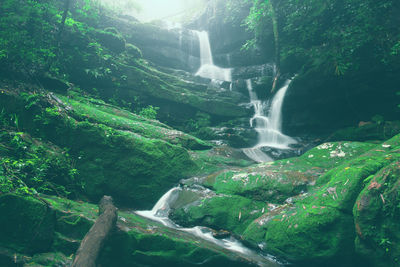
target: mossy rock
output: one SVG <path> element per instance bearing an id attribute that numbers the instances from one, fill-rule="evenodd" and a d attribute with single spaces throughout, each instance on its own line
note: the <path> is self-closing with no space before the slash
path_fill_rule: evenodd
<path id="1" fill-rule="evenodd" d="M 10 114 L 18 114 L 20 118 L 20 128 L 38 135 L 43 139 L 50 141 L 60 147 L 69 148 L 69 153 L 79 174 L 79 178 L 83 183 L 81 189 L 91 200 L 97 201 L 104 195 L 112 195 L 119 204 L 143 209 L 152 207 L 157 200 L 169 189 L 180 180 L 198 171 L 198 167 L 192 159 L 186 147 L 194 149 L 203 149 L 209 147 L 203 141 L 173 129 L 155 120 L 150 120 L 112 106 L 99 103 L 95 104 L 83 99 L 76 100 L 65 98 L 50 94 L 42 97 L 28 110 L 24 109 L 26 104 L 19 94 L 13 92 L 1 94 L 0 100 Z"/>
<path id="2" fill-rule="evenodd" d="M 317 179 L 329 169 L 339 165 L 345 161 L 355 157 L 374 147 L 374 144 L 354 142 L 337 142 L 335 143 L 326 143 L 310 150 L 300 157 L 292 158 L 276 161 L 272 163 L 266 163 L 243 169 L 235 169 L 209 175 L 204 182 L 205 186 L 212 187 L 217 193 L 230 194 L 235 194 L 259 201 L 269 201 L 273 203 L 281 203 L 290 197 L 295 196 L 303 192 L 307 191 L 307 188 L 314 185 Z"/>
<path id="3" fill-rule="evenodd" d="M 199 225 L 206 226 L 218 230 L 228 230 L 240 235 L 252 221 L 259 217 L 268 206 L 264 203 L 255 201 L 239 196 L 214 195 L 216 196 L 206 196 L 202 199 L 178 209 L 174 210 L 170 216 L 172 220 L 183 226 L 192 227 Z"/>
<path id="4" fill-rule="evenodd" d="M 185 149 L 158 139 L 149 139 L 131 132 L 117 130 L 101 125 L 97 125 L 85 122 L 79 122 L 76 127 L 70 143 L 74 148 L 79 150 L 82 155 L 81 159 L 77 162 L 77 168 L 86 183 L 84 191 L 93 199 L 98 200 L 105 194 L 113 196 L 118 202 L 139 208 L 149 208 L 174 184 L 187 175 L 195 170 L 196 166 Z"/>
<path id="5" fill-rule="evenodd" d="M 388 166 L 366 180 L 364 188 L 358 197 L 353 209 L 355 227 L 357 236 L 355 242 L 356 252 L 369 259 L 376 266 L 398 266 L 400 263 L 400 226 L 399 222 L 400 218 L 400 162 L 398 161 Z"/>
<path id="6" fill-rule="evenodd" d="M 7 194 L 3 195 L 0 195 L 0 225 L 1 237 L 0 242 L 1 246 L 15 250 L 19 252 L 30 253 L 35 253 L 48 251 L 52 244 L 55 225 L 55 214 L 44 202 L 30 196 L 23 196 L 11 194 Z"/>
<path id="7" fill-rule="evenodd" d="M 248 241 L 254 243 L 264 243 L 265 250 L 293 262 L 306 262 L 310 263 L 339 260 L 349 260 L 354 258 L 355 252 L 354 243 L 355 235 L 352 212 L 354 204 L 364 186 L 364 181 L 374 175 L 400 158 L 400 136 L 396 136 L 384 143 L 375 147 L 362 155 L 331 170 L 317 180 L 315 187 L 309 193 L 293 199 L 293 204 L 282 205 L 273 212 L 267 213 L 256 220 L 247 228 L 243 236 Z M 379 201 L 379 196 L 374 201 Z"/>
<path id="8" fill-rule="evenodd" d="M 328 138 L 335 141 L 341 140 L 356 141 L 361 141 L 378 140 L 382 141 L 392 137 L 399 133 L 400 133 L 400 121 L 381 121 L 377 122 L 364 122 L 360 123 L 360 126 L 356 127 L 350 127 L 343 129 L 337 131 Z"/>
<path id="9" fill-rule="evenodd" d="M 233 266 L 254 266 L 252 259 L 248 259 L 222 248 L 211 242 L 205 241 L 197 237 L 181 231 L 164 226 L 158 223 L 139 216 L 131 212 L 118 211 L 118 215 L 117 229 L 112 233 L 100 255 L 99 262 L 102 266 L 158 266 L 162 265 L 167 266 L 220 266 L 226 264 Z M 44 197 L 56 211 L 59 223 L 61 217 L 68 217 L 75 218 L 79 216 L 85 221 L 90 222 L 94 222 L 98 216 L 98 206 L 87 203 L 81 203 L 57 197 L 49 196 L 45 196 Z M 77 225 L 72 227 L 81 228 L 81 226 Z"/>
<path id="10" fill-rule="evenodd" d="M 45 267 L 62 266 L 70 266 L 72 263 L 72 258 L 68 257 L 63 254 L 59 252 L 49 252 L 47 253 L 37 254 L 33 256 L 34 257 L 23 266 L 26 267 L 42 267 L 47 266 Z"/>
<path id="11" fill-rule="evenodd" d="M 175 145 L 179 145 L 192 150 L 211 148 L 211 145 L 197 138 L 174 129 L 156 120 L 146 118 L 115 106 L 109 105 L 96 99 L 85 98 L 80 96 L 75 95 L 67 97 L 59 95 L 58 97 L 70 111 L 68 113 L 79 121 L 88 120 L 92 122 L 106 125 L 115 129 L 130 131 L 150 139 L 160 139 Z"/>
<path id="12" fill-rule="evenodd" d="M 96 37 L 103 46 L 118 54 L 126 50 L 125 49 L 126 42 L 125 40 L 120 34 L 109 31 L 96 31 L 95 34 Z"/>

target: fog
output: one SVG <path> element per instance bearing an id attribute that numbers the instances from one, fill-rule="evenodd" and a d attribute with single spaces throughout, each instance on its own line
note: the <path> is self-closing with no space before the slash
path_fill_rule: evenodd
<path id="1" fill-rule="evenodd" d="M 176 20 L 181 17 L 186 15 L 195 13 L 197 11 L 202 8 L 202 4 L 206 2 L 206 0 L 135 0 L 141 8 L 140 12 L 135 11 L 133 15 L 142 21 L 161 20 Z"/>

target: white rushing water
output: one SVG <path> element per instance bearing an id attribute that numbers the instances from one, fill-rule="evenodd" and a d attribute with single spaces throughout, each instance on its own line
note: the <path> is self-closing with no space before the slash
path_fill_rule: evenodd
<path id="1" fill-rule="evenodd" d="M 291 80 L 287 81 L 282 88 L 280 88 L 269 104 L 258 99 L 256 92 L 254 92 L 251 80 L 249 79 L 245 81 L 249 92 L 250 102 L 254 109 L 254 114 L 250 121 L 250 126 L 256 130 L 258 134 L 258 142 L 255 147 L 243 149 L 243 152 L 252 159 L 258 162 L 265 162 L 273 160 L 259 149 L 263 147 L 270 147 L 280 149 L 290 149 L 290 145 L 298 143 L 294 139 L 282 133 L 282 106 L 286 92 L 290 84 Z"/>
<path id="2" fill-rule="evenodd" d="M 236 239 L 232 237 L 220 239 L 216 239 L 212 234 L 212 230 L 206 227 L 197 226 L 190 228 L 184 228 L 177 225 L 172 221 L 168 217 L 171 207 L 178 198 L 179 194 L 182 190 L 180 187 L 175 187 L 171 189 L 161 197 L 151 210 L 147 211 L 136 211 L 135 213 L 139 215 L 155 221 L 159 222 L 168 227 L 181 231 L 189 233 L 204 240 L 211 242 L 221 247 L 229 250 L 243 255 L 249 257 L 257 262 L 259 266 L 279 266 L 273 259 L 268 257 L 262 256 L 258 254 L 244 246 L 241 242 Z"/>
<path id="3" fill-rule="evenodd" d="M 211 79 L 223 81 L 227 81 L 232 82 L 232 70 L 229 68 L 222 68 L 214 65 L 211 47 L 209 39 L 208 32 L 204 31 L 194 31 L 197 35 L 199 39 L 200 49 L 200 55 L 201 65 L 199 69 L 195 75 Z"/>

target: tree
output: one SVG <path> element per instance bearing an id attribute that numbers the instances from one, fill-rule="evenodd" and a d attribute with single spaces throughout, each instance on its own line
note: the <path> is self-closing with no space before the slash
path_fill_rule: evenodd
<path id="1" fill-rule="evenodd" d="M 266 27 L 271 27 L 272 29 L 274 40 L 274 52 L 275 64 L 276 68 L 272 86 L 271 91 L 272 93 L 275 89 L 280 75 L 280 34 L 278 10 L 278 5 L 276 0 L 249 0 L 254 3 L 247 18 L 246 17 L 245 23 L 249 30 L 253 31 L 255 35 L 255 39 L 251 40 L 247 45 L 254 45 L 258 40 L 262 38 Z"/>
<path id="2" fill-rule="evenodd" d="M 400 11 L 400 2 L 395 0 L 384 0 L 380 1 L 368 0 L 329 0 L 325 1 L 309 0 L 250 0 L 253 4 L 246 22 L 247 27 L 254 33 L 255 38 L 254 42 L 258 42 L 265 34 L 267 28 L 273 27 L 275 50 L 275 61 L 280 70 L 284 67 L 290 66 L 292 71 L 298 71 L 307 65 L 307 68 L 318 68 L 329 74 L 340 76 L 354 73 L 363 68 L 373 68 L 383 64 L 394 66 L 399 62 L 398 57 L 400 34 L 400 20 L 398 15 Z"/>

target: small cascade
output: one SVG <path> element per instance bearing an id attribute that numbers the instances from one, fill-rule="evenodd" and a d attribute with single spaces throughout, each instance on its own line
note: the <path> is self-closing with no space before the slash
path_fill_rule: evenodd
<path id="1" fill-rule="evenodd" d="M 194 31 L 197 35 L 199 39 L 200 47 L 200 55 L 201 65 L 199 69 L 195 75 L 215 80 L 226 81 L 232 82 L 232 70 L 229 68 L 222 68 L 214 65 L 212 53 L 208 33 L 205 31 Z"/>
<path id="2" fill-rule="evenodd" d="M 258 142 L 255 147 L 243 149 L 243 152 L 250 158 L 258 162 L 264 162 L 273 160 L 259 149 L 263 147 L 268 147 L 280 149 L 290 149 L 290 145 L 298 143 L 294 139 L 282 133 L 282 123 L 281 114 L 284 98 L 291 81 L 290 79 L 285 83 L 283 87 L 279 89 L 270 103 L 266 103 L 258 99 L 256 92 L 253 89 L 251 80 L 249 79 L 245 81 L 249 92 L 250 102 L 254 109 L 254 114 L 252 118 L 250 118 L 250 126 L 256 130 L 258 134 Z"/>
<path id="3" fill-rule="evenodd" d="M 136 211 L 137 214 L 155 221 L 157 221 L 161 223 L 166 226 L 174 228 L 177 226 L 170 220 L 169 220 L 168 216 L 171 209 L 170 207 L 170 203 L 172 203 L 177 199 L 179 191 L 182 190 L 178 187 L 175 187 L 171 189 L 160 198 L 151 210 L 147 211 Z"/>
<path id="4" fill-rule="evenodd" d="M 261 255 L 246 247 L 238 240 L 232 237 L 220 239 L 215 238 L 211 229 L 206 227 L 198 226 L 190 228 L 184 228 L 177 225 L 168 218 L 171 208 L 177 200 L 181 191 L 182 193 L 182 188 L 178 187 L 175 187 L 171 189 L 161 197 L 151 210 L 147 211 L 135 211 L 135 213 L 143 217 L 162 223 L 164 226 L 188 233 L 226 249 L 243 255 L 247 258 L 249 258 L 256 262 L 258 266 L 273 267 L 280 266 L 277 262 L 269 256 Z"/>
<path id="5" fill-rule="evenodd" d="M 273 161 L 273 159 L 263 152 L 260 148 L 254 147 L 252 148 L 246 148 L 242 149 L 243 153 L 249 158 L 255 161 L 260 163 L 263 162 L 269 162 Z"/>

